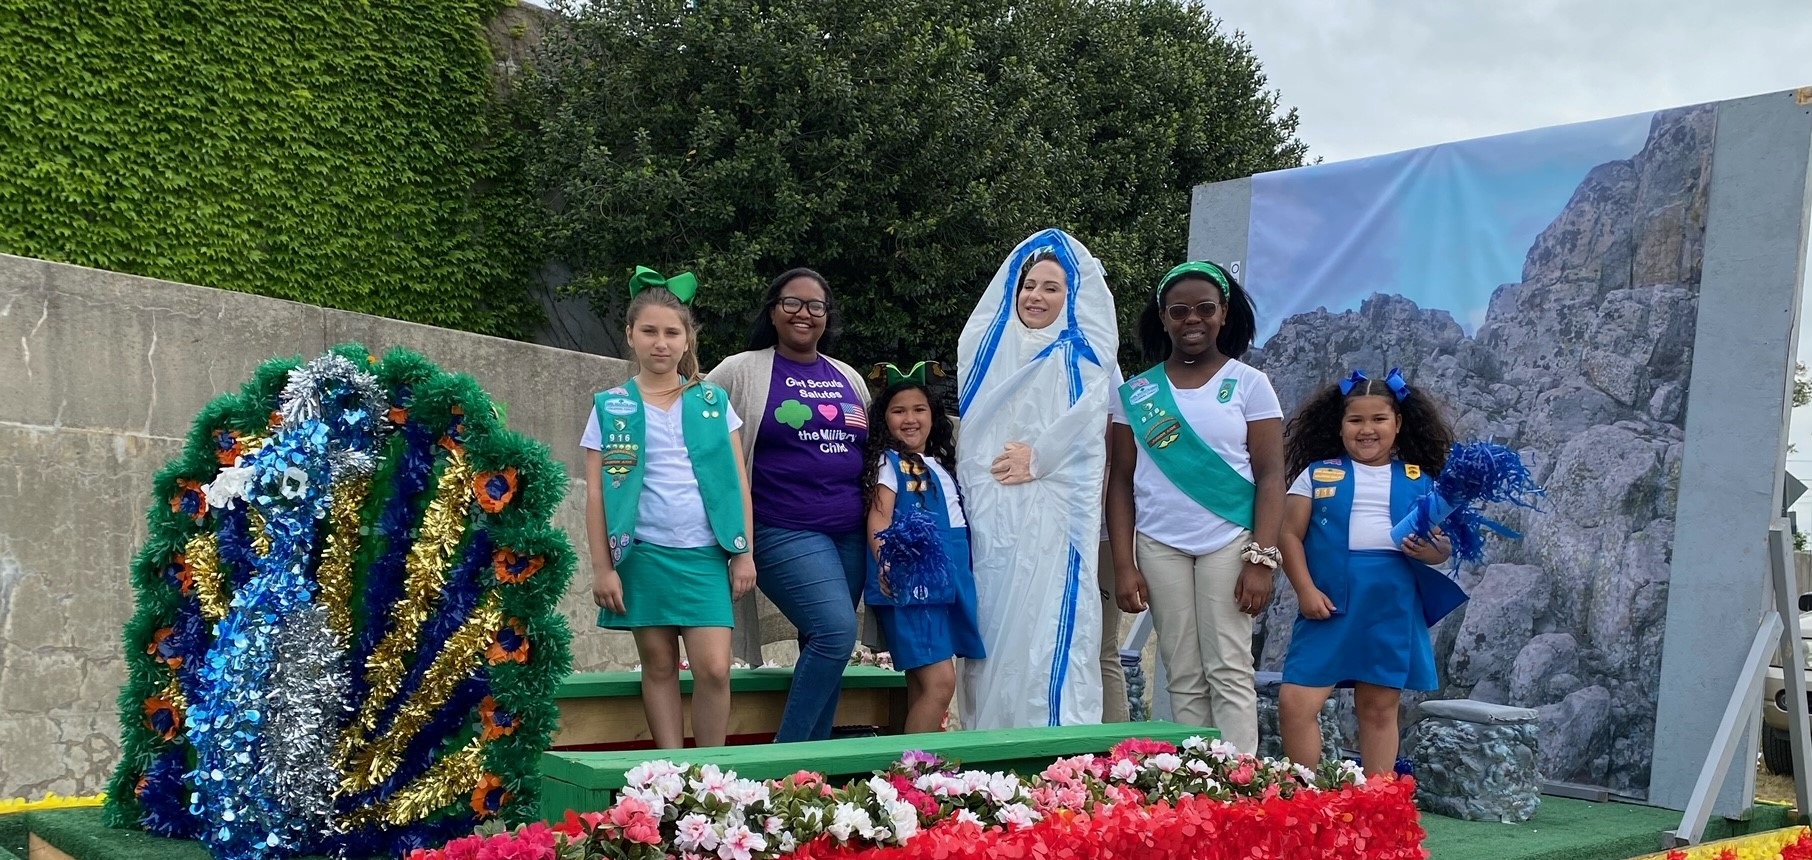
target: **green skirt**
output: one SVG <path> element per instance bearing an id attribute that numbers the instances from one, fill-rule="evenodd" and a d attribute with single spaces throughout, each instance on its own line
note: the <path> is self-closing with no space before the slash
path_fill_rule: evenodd
<path id="1" fill-rule="evenodd" d="M 733 606 L 727 565 L 729 556 L 721 547 L 671 548 L 638 541 L 632 545 L 626 559 L 617 566 L 623 584 L 625 613 L 619 614 L 600 607 L 597 623 L 600 627 L 619 630 L 649 627 L 734 627 Z"/>

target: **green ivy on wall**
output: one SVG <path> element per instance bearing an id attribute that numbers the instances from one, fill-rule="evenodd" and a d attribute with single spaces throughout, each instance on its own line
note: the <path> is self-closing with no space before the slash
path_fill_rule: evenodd
<path id="1" fill-rule="evenodd" d="M 518 141 L 497 117 L 484 22 L 507 4 L 501 0 L 351 0 L 333 3 L 256 0 L 0 0 L 0 251 L 506 336 L 525 335 L 539 312 L 523 288 L 530 264 L 507 209 L 492 205 L 517 169 Z"/>

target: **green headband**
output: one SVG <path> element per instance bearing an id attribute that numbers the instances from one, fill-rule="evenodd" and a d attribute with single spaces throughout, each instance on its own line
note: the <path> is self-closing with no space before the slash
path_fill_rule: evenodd
<path id="1" fill-rule="evenodd" d="M 897 366 L 889 362 L 876 363 L 869 375 L 870 379 L 878 381 L 885 379 L 886 386 L 890 387 L 905 382 L 912 382 L 921 385 L 929 385 L 928 374 L 940 377 L 946 376 L 939 361 L 920 361 L 904 372 Z"/>
<path id="2" fill-rule="evenodd" d="M 1156 300 L 1161 302 L 1164 289 L 1176 280 L 1186 275 L 1200 275 L 1218 285 L 1223 295 L 1223 300 L 1230 300 L 1231 285 L 1228 277 L 1218 264 L 1204 260 L 1186 262 L 1171 269 L 1161 280 L 1155 296 Z"/>
<path id="3" fill-rule="evenodd" d="M 629 285 L 631 297 L 649 288 L 663 288 L 669 291 L 684 304 L 690 305 L 697 294 L 698 284 L 696 276 L 689 272 L 681 273 L 668 278 L 663 276 L 655 270 L 645 266 L 637 266 Z"/>

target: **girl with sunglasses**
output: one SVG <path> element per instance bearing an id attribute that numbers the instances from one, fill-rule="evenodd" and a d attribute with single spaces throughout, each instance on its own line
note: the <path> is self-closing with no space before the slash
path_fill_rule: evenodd
<path id="1" fill-rule="evenodd" d="M 865 509 L 861 481 L 868 443 L 867 386 L 856 369 L 823 353 L 836 321 L 834 301 L 825 279 L 812 269 L 797 268 L 775 277 L 751 329 L 747 351 L 726 358 L 707 377 L 727 389 L 734 409 L 750 421 L 741 438 L 750 474 L 758 587 L 797 628 L 799 653 L 789 695 L 775 740 L 782 742 L 827 739 L 831 734 L 844 671 L 858 638 L 857 610 L 866 571 Z M 743 650 L 759 653 L 761 640 L 742 641 Z"/>
<path id="2" fill-rule="evenodd" d="M 1281 405 L 1266 375 L 1237 359 L 1250 348 L 1256 329 L 1252 301 L 1231 274 L 1214 262 L 1198 261 L 1178 265 L 1162 279 L 1138 322 L 1142 349 L 1154 366 L 1120 386 L 1111 403 L 1113 420 L 1108 512 L 1118 604 L 1125 612 L 1151 611 L 1176 722 L 1217 727 L 1225 740 L 1246 753 L 1257 746 L 1256 696 L 1251 648 L 1252 620 L 1269 603 L 1278 564 L 1285 491 Z"/>

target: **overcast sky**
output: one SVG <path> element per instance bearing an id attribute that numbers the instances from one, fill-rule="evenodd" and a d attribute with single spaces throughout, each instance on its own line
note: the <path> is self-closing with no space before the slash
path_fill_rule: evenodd
<path id="1" fill-rule="evenodd" d="M 1333 161 L 1548 125 L 1601 118 L 1812 85 L 1812 3 L 1807 0 L 1206 0 L 1206 6 L 1230 29 L 1245 33 L 1282 103 L 1300 109 L 1302 137 L 1312 154 Z"/>

